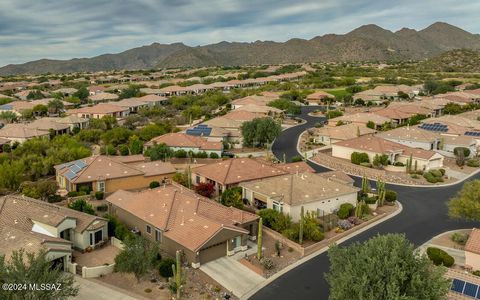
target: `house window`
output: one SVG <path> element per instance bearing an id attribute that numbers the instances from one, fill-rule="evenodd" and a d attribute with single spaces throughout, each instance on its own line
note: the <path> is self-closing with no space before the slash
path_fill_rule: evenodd
<path id="1" fill-rule="evenodd" d="M 279 211 L 279 212 L 283 212 L 283 203 L 280 203 L 276 201 L 273 201 L 273 209 Z"/>
<path id="2" fill-rule="evenodd" d="M 97 184 L 97 190 L 101 192 L 105 192 L 105 181 L 98 181 Z"/>
<path id="3" fill-rule="evenodd" d="M 97 244 L 103 240 L 103 230 L 100 230 L 96 231 L 94 235 L 95 239 L 95 244 Z"/>
<path id="4" fill-rule="evenodd" d="M 155 231 L 155 239 L 157 242 L 161 242 L 161 231 L 157 229 Z"/>
<path id="5" fill-rule="evenodd" d="M 148 224 L 146 227 L 146 232 L 149 234 L 151 234 L 151 228 Z"/>

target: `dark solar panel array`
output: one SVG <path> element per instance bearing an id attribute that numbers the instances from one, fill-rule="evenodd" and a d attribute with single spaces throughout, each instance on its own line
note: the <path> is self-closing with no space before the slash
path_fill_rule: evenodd
<path id="1" fill-rule="evenodd" d="M 78 160 L 68 164 L 67 169 L 68 167 L 68 171 L 65 173 L 65 177 L 70 180 L 77 176 L 77 175 L 81 170 L 87 166 L 87 165 L 84 161 L 80 160 Z"/>
<path id="2" fill-rule="evenodd" d="M 453 279 L 451 289 L 453 291 L 473 298 L 480 299 L 480 290 L 478 285 L 458 279 Z"/>
<path id="3" fill-rule="evenodd" d="M 464 135 L 469 136 L 480 136 L 480 132 L 474 131 L 469 131 L 464 133 L 466 134 Z"/>
<path id="4" fill-rule="evenodd" d="M 211 128 L 204 124 L 200 124 L 193 128 L 189 129 L 186 130 L 186 134 L 196 136 L 208 136 L 211 134 L 212 128 Z"/>
<path id="5" fill-rule="evenodd" d="M 441 132 L 447 132 L 448 130 L 448 126 L 440 123 L 433 123 L 431 124 L 425 123 L 422 124 L 418 127 L 425 130 Z"/>

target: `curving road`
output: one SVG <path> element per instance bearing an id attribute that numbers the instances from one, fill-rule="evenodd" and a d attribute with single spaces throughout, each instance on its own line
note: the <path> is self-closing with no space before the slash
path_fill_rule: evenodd
<path id="1" fill-rule="evenodd" d="M 409 240 L 416 245 L 420 245 L 439 233 L 450 230 L 473 227 L 479 223 L 455 221 L 448 219 L 446 202 L 461 188 L 463 183 L 454 185 L 445 187 L 434 187 L 428 188 L 388 185 L 388 188 L 397 191 L 399 199 L 403 206 L 403 211 L 398 215 L 350 239 L 341 245 L 347 245 L 353 242 L 365 240 L 380 233 L 404 233 Z M 323 276 L 329 271 L 329 263 L 327 255 L 323 253 L 297 267 L 283 275 L 256 293 L 251 299 L 270 299 L 274 300 L 291 299 L 328 299 L 328 285 Z M 288 161 L 291 157 L 299 154 L 296 149 L 298 137 L 305 130 L 314 126 L 319 118 L 308 116 L 308 112 L 319 108 L 311 107 L 303 107 L 301 118 L 307 121 L 306 123 L 286 130 L 279 136 L 273 145 L 272 150 L 278 158 L 282 158 L 284 152 Z M 323 172 L 329 169 L 309 163 L 318 172 Z M 479 173 L 471 179 L 480 179 Z M 359 185 L 360 178 L 356 178 L 356 184 Z"/>

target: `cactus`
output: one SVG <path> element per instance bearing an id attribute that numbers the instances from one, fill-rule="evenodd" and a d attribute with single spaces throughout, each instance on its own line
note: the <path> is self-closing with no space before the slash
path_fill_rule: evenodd
<path id="1" fill-rule="evenodd" d="M 173 275 L 173 279 L 175 283 L 176 291 L 176 296 L 178 300 L 181 298 L 182 279 L 181 266 L 180 252 L 178 249 L 176 252 L 176 266 L 174 263 L 172 266 Z"/>
<path id="2" fill-rule="evenodd" d="M 416 159 L 414 165 L 414 171 L 416 172 L 418 167 L 418 163 Z"/>
<path id="3" fill-rule="evenodd" d="M 258 224 L 258 229 L 257 246 L 257 259 L 260 260 L 261 260 L 262 256 L 262 233 L 263 221 L 261 217 Z"/>
<path id="4" fill-rule="evenodd" d="M 357 125 L 357 137 L 361 137 L 359 136 L 361 135 L 359 127 Z"/>
<path id="5" fill-rule="evenodd" d="M 360 218 L 361 218 L 362 214 L 362 210 L 363 200 L 359 199 L 361 200 L 358 200 L 355 208 L 355 217 Z"/>
<path id="6" fill-rule="evenodd" d="M 303 243 L 303 239 L 304 223 L 304 208 L 305 207 L 301 206 L 300 218 L 299 229 L 299 244 L 301 244 Z"/>
<path id="7" fill-rule="evenodd" d="M 362 192 L 363 194 L 367 194 L 369 191 L 369 184 L 368 180 L 366 176 L 363 176 L 362 179 Z"/>

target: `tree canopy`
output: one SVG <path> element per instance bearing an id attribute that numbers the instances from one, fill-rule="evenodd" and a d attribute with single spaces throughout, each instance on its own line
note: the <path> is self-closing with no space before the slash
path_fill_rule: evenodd
<path id="1" fill-rule="evenodd" d="M 431 261 L 424 255 L 420 256 L 414 251 L 414 247 L 403 235 L 395 234 L 379 235 L 362 243 L 357 242 L 347 247 L 332 246 L 328 252 L 331 265 L 330 272 L 325 276 L 330 286 L 330 300 L 358 299 L 368 300 L 385 299 L 419 300 L 436 299 L 444 299 L 449 289 L 450 284 L 448 279 L 444 278 L 445 269 L 433 265 Z"/>
<path id="2" fill-rule="evenodd" d="M 480 221 L 480 180 L 473 180 L 465 183 L 460 191 L 449 201 L 448 206 L 449 212 L 449 216 L 455 219 L 464 219 L 472 221 Z"/>
<path id="3" fill-rule="evenodd" d="M 264 146 L 265 144 L 273 142 L 276 137 L 280 134 L 281 130 L 281 125 L 272 119 L 267 117 L 263 118 L 257 118 L 250 121 L 244 122 L 241 127 L 242 135 L 244 139 L 243 143 L 247 146 L 254 146 L 252 147 Z"/>
<path id="4" fill-rule="evenodd" d="M 44 284 L 60 284 L 59 290 L 36 290 L 28 289 L 16 290 L 0 289 L 0 299 L 67 299 L 74 297 L 78 294 L 79 288 L 74 285 L 74 277 L 70 274 L 64 272 L 57 267 L 52 267 L 52 262 L 47 260 L 47 254 L 45 250 L 42 250 L 36 254 L 34 253 L 27 253 L 22 249 L 17 251 L 13 251 L 10 260 L 7 261 L 4 255 L 0 257 L 0 283 L 7 283 L 17 284 L 26 283 L 35 283 L 39 285 Z"/>

